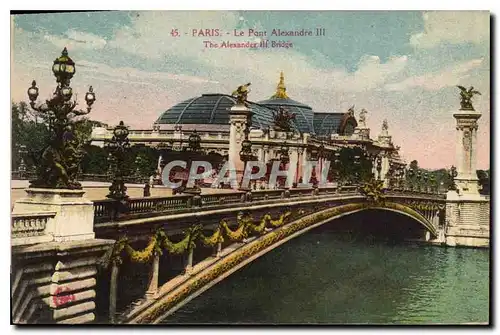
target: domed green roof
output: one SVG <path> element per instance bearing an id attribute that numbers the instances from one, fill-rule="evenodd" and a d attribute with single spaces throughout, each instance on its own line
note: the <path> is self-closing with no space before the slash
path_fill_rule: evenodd
<path id="1" fill-rule="evenodd" d="M 229 125 L 229 114 L 230 108 L 236 104 L 236 99 L 230 95 L 222 94 L 203 94 L 203 95 L 186 100 L 170 108 L 161 115 L 156 122 L 158 124 L 208 124 Z M 252 122 L 252 126 L 260 128 L 266 128 L 272 126 L 273 122 L 273 109 L 252 102 L 248 102 L 248 106 L 253 111 Z"/>

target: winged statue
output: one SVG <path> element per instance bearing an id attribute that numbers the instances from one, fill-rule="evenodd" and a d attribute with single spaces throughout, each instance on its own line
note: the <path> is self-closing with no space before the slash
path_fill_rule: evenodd
<path id="1" fill-rule="evenodd" d="M 482 94 L 478 91 L 476 89 L 475 91 L 473 86 L 472 86 L 468 89 L 462 86 L 458 85 L 457 86 L 460 90 L 460 96 L 461 100 L 460 102 L 462 111 L 463 110 L 474 110 L 471 100 L 474 95 L 480 95 Z"/>
<path id="2" fill-rule="evenodd" d="M 232 96 L 236 97 L 237 101 L 237 104 L 242 105 L 246 105 L 246 101 L 248 96 L 248 94 L 250 91 L 249 87 L 251 84 L 252 83 L 247 83 L 247 84 L 239 86 L 236 90 L 232 92 Z"/>

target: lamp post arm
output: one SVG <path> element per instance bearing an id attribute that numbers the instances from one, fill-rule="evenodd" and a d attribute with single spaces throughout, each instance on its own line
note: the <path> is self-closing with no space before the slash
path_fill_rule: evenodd
<path id="1" fill-rule="evenodd" d="M 76 115 L 74 116 L 81 116 L 89 114 L 91 110 L 90 109 L 89 107 L 87 110 L 88 111 L 80 110 L 75 110 L 71 111 Z"/>

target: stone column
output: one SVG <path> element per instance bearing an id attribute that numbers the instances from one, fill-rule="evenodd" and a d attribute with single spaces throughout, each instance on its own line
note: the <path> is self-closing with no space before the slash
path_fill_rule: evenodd
<path id="1" fill-rule="evenodd" d="M 189 275 L 192 273 L 193 261 L 193 256 L 194 248 L 189 248 L 188 251 L 187 259 L 185 269 L 185 274 Z"/>
<path id="2" fill-rule="evenodd" d="M 109 301 L 109 319 L 112 324 L 116 322 L 115 318 L 116 312 L 117 290 L 117 283 L 119 271 L 119 267 L 116 261 L 112 261 L 112 265 L 110 282 Z"/>
<path id="3" fill-rule="evenodd" d="M 230 168 L 235 170 L 238 182 L 243 175 L 244 167 L 244 162 L 240 158 L 240 153 L 242 146 L 242 142 L 244 139 L 244 131 L 247 126 L 247 121 L 251 118 L 252 114 L 251 110 L 247 107 L 243 105 L 234 105 L 230 110 L 229 114 L 230 116 L 230 129 L 229 148 L 228 159 L 230 166 Z"/>
<path id="4" fill-rule="evenodd" d="M 290 160 L 288 165 L 287 186 L 289 188 L 291 188 L 296 179 L 297 169 L 298 155 L 297 148 L 293 147 L 294 148 L 290 148 L 289 158 Z"/>
<path id="5" fill-rule="evenodd" d="M 216 258 L 220 258 L 222 253 L 222 243 L 220 242 L 218 242 L 216 247 L 215 256 Z"/>
<path id="6" fill-rule="evenodd" d="M 299 147 L 298 149 L 297 147 L 297 163 L 296 170 L 297 170 L 295 178 L 295 182 L 298 183 L 299 180 L 302 175 L 303 154 L 304 150 L 304 149 Z"/>
<path id="7" fill-rule="evenodd" d="M 474 110 L 460 110 L 453 114 L 457 124 L 456 129 L 456 156 L 457 176 L 455 180 L 459 193 L 464 196 L 476 198 L 480 198 L 478 180 L 476 172 L 477 146 L 477 133 L 478 127 L 477 120 L 481 117 L 481 113 Z"/>
<path id="8" fill-rule="evenodd" d="M 380 177 L 384 182 L 384 187 L 388 187 L 389 185 L 388 174 L 387 176 L 390 167 L 389 160 L 389 156 L 387 152 L 383 152 L 385 153 L 382 153 L 381 175 Z"/>
<path id="9" fill-rule="evenodd" d="M 482 113 L 476 111 L 472 109 L 462 109 L 453 114 L 457 124 L 456 129 L 456 154 L 457 176 L 455 180 L 458 191 L 447 191 L 445 234 L 446 244 L 450 246 L 454 246 L 458 245 L 480 247 L 489 247 L 490 231 L 490 205 L 489 200 L 479 194 L 478 179 L 476 174 L 477 138 L 477 132 L 478 128 L 477 121 L 480 117 Z"/>
<path id="10" fill-rule="evenodd" d="M 156 252 L 153 257 L 153 262 L 149 280 L 149 286 L 146 292 L 146 298 L 149 299 L 155 299 L 158 292 L 158 287 L 159 267 L 159 263 L 160 257 Z"/>
<path id="11" fill-rule="evenodd" d="M 307 148 L 304 148 L 303 151 L 301 160 L 300 165 L 300 177 L 298 178 L 302 177 L 303 179 L 303 183 L 305 184 L 309 182 L 309 180 L 305 180 L 304 177 L 305 170 L 309 160 L 308 158 L 309 154 Z"/>

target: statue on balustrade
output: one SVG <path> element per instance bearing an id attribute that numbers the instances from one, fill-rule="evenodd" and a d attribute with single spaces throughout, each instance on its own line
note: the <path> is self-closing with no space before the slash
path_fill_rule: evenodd
<path id="1" fill-rule="evenodd" d="M 50 127 L 52 134 L 52 140 L 43 151 L 38 162 L 38 167 L 37 178 L 31 181 L 31 187 L 66 188 L 71 189 L 81 189 L 81 184 L 76 181 L 80 162 L 83 157 L 83 144 L 75 134 L 75 123 L 69 113 L 58 113 L 53 120 Z M 75 116 L 84 115 L 88 113 L 83 112 L 73 111 Z"/>
<path id="2" fill-rule="evenodd" d="M 472 86 L 468 89 L 462 86 L 458 85 L 456 86 L 461 90 L 460 95 L 461 102 L 460 100 L 461 107 L 461 110 L 470 110 L 474 111 L 474 108 L 472 104 L 471 100 L 474 95 L 480 95 L 482 94 L 478 91 L 476 89 L 475 91 L 473 86 Z"/>
<path id="3" fill-rule="evenodd" d="M 388 121 L 385 119 L 384 118 L 382 125 L 382 130 L 383 132 L 387 132 L 388 130 Z"/>
<path id="4" fill-rule="evenodd" d="M 246 103 L 248 95 L 250 91 L 249 87 L 251 84 L 252 83 L 248 83 L 244 85 L 240 85 L 236 90 L 232 92 L 232 96 L 236 97 L 238 106 L 239 105 L 243 105 L 245 106 L 247 105 Z"/>
<path id="5" fill-rule="evenodd" d="M 366 109 L 363 108 L 360 113 L 359 116 L 359 123 L 360 127 L 366 127 L 366 114 L 368 113 Z"/>
<path id="6" fill-rule="evenodd" d="M 354 116 L 355 112 L 354 107 L 356 106 L 355 105 L 351 106 L 348 110 L 348 114 L 351 116 Z"/>
<path id="7" fill-rule="evenodd" d="M 295 120 L 296 115 L 293 113 L 291 113 L 287 110 L 282 107 L 279 107 L 277 112 L 275 114 L 273 111 L 274 123 L 273 128 L 277 131 L 289 132 L 293 131 L 293 125 L 292 120 Z"/>

